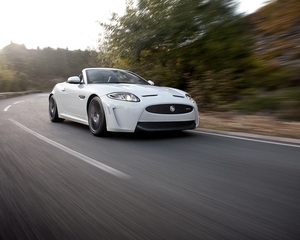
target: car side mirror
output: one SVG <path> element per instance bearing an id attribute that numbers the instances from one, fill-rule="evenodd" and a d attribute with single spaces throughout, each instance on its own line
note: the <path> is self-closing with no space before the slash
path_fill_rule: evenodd
<path id="1" fill-rule="evenodd" d="M 148 80 L 148 83 L 153 86 L 154 84 L 154 82 L 150 80 Z"/>
<path id="2" fill-rule="evenodd" d="M 68 78 L 67 81 L 68 83 L 75 84 L 80 84 L 81 83 L 81 79 L 77 76 L 72 76 Z"/>

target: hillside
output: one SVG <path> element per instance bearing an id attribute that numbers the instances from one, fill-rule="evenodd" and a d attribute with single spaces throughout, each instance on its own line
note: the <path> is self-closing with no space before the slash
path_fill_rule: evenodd
<path id="1" fill-rule="evenodd" d="M 49 48 L 39 49 L 28 49 L 23 45 L 12 43 L 0 50 L 0 83 L 1 85 L 0 92 L 11 92 L 33 90 L 39 90 L 48 91 L 58 82 L 65 81 L 69 76 L 79 74 L 83 68 L 97 65 L 97 53 L 93 51 L 80 51 L 82 50 L 71 51 L 67 49 L 55 49 Z"/>
<path id="2" fill-rule="evenodd" d="M 268 61 L 272 64 L 279 67 L 286 67 L 292 69 L 295 73 L 294 78 L 295 76 L 296 85 L 300 83 L 300 8 L 300 4 L 299 0 L 277 0 L 279 1 L 274 1 L 260 9 L 256 12 L 248 16 L 250 24 L 256 40 L 256 52 L 261 59 Z"/>
<path id="3" fill-rule="evenodd" d="M 256 12 L 245 17 L 250 27 L 254 40 L 254 50 L 256 66 L 259 66 L 261 78 L 257 79 L 257 83 L 259 87 L 247 92 L 249 95 L 245 94 L 243 98 L 235 104 L 234 109 L 241 110 L 242 112 L 263 114 L 264 115 L 272 115 L 279 118 L 294 120 L 300 120 L 300 30 L 300 4 L 299 0 L 279 0 L 271 2 L 260 9 Z"/>

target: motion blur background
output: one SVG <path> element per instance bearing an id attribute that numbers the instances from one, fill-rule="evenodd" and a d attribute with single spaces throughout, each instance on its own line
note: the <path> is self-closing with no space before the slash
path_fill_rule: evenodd
<path id="1" fill-rule="evenodd" d="M 0 174 L 0 239 L 144 239 L 300 239 L 300 184 L 300 97 L 300 0 L 275 0 L 266 2 L 259 0 L 102 0 L 73 1 L 69 0 L 0 0 L 0 31 Z M 48 95 L 54 85 L 80 73 L 83 68 L 97 66 L 129 69 L 156 83 L 189 91 L 196 100 L 200 110 L 200 130 L 171 133 L 127 134 L 112 133 L 103 138 L 94 138 L 86 126 L 69 121 L 53 124 L 48 117 Z M 212 131 L 211 128 L 244 132 L 233 135 Z M 269 136 L 245 135 L 246 130 Z M 25 95 L 23 91 L 31 91 L 43 93 Z M 290 139 L 269 137 L 272 134 Z"/>
<path id="2" fill-rule="evenodd" d="M 104 3 L 100 1 L 88 1 L 84 3 L 64 1 L 52 1 L 48 4 L 40 5 L 39 1 L 1 1 L 1 7 L 5 13 L 1 15 L 0 66 L 0 92 L 11 92 L 33 90 L 50 91 L 55 83 L 63 81 L 71 75 L 78 75 L 82 68 L 94 66 L 109 67 L 129 69 L 152 81 L 157 85 L 165 85 L 189 91 L 196 100 L 202 111 L 233 111 L 245 113 L 270 114 L 280 119 L 300 120 L 300 7 L 299 0 L 255 1 L 251 1 L 207 0 L 171 0 L 165 1 L 157 0 L 119 1 L 115 0 Z"/>

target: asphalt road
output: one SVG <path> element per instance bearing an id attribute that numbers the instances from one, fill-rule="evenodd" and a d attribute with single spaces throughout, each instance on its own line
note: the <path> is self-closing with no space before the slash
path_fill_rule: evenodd
<path id="1" fill-rule="evenodd" d="M 49 121 L 47 97 L 45 93 L 0 100 L 0 239 L 167 239 L 300 239 L 300 145 L 252 139 L 242 139 L 216 135 L 195 131 L 188 131 L 178 134 L 110 134 L 104 138 L 94 137 L 86 126 L 66 121 L 62 123 L 53 123 Z"/>

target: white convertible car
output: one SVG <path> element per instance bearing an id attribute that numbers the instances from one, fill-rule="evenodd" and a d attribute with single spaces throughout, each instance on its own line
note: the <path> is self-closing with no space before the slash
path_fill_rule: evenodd
<path id="1" fill-rule="evenodd" d="M 154 86 L 153 81 L 147 81 L 133 72 L 119 69 L 107 68 L 87 68 L 82 70 L 82 73 L 78 76 L 69 77 L 66 82 L 56 84 L 49 96 L 49 113 L 51 122 L 59 122 L 65 119 L 84 124 L 89 126 L 91 132 L 95 135 L 103 135 L 106 131 L 117 132 L 154 131 L 172 131 L 192 129 L 196 128 L 199 123 L 198 111 L 197 104 L 188 93 L 174 88 Z"/>

